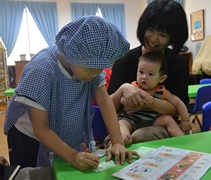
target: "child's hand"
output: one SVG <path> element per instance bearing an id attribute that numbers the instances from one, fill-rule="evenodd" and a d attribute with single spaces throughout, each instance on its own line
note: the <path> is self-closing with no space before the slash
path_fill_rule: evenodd
<path id="1" fill-rule="evenodd" d="M 182 120 L 180 125 L 183 132 L 184 131 L 186 133 L 188 133 L 192 128 L 191 124 L 189 120 Z"/>
<path id="2" fill-rule="evenodd" d="M 70 164 L 72 165 L 76 168 L 80 170 L 86 170 L 90 169 L 97 168 L 100 162 L 99 160 L 99 156 L 98 156 L 95 154 L 90 153 L 86 152 L 79 152 L 76 157 L 74 163 Z"/>
<path id="3" fill-rule="evenodd" d="M 138 157 L 136 158 L 140 158 L 140 155 L 135 151 L 130 151 L 125 148 L 124 145 L 116 143 L 117 144 L 112 145 L 112 147 L 111 147 L 106 151 L 107 155 L 106 161 L 110 161 L 112 157 L 113 154 L 115 157 L 115 163 L 119 165 L 121 160 L 121 164 L 124 165 L 125 161 L 125 157 L 128 156 L 129 162 L 130 163 L 132 163 L 132 155 L 134 155 Z"/>

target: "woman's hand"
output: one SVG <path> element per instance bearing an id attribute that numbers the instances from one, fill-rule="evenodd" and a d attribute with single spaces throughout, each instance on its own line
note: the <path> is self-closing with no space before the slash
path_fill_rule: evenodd
<path id="1" fill-rule="evenodd" d="M 0 156 L 0 167 L 3 166 L 9 166 L 9 164 L 7 160 L 2 156 Z"/>
<path id="2" fill-rule="evenodd" d="M 139 105 L 133 106 L 129 106 L 125 105 L 124 108 L 125 112 L 128 114 L 130 114 L 138 111 L 142 109 L 143 107 Z"/>
<path id="3" fill-rule="evenodd" d="M 98 156 L 95 154 L 90 153 L 86 152 L 79 152 L 76 156 L 74 163 L 70 164 L 72 165 L 76 168 L 80 170 L 86 170 L 90 169 L 97 168 L 100 162 L 99 160 L 99 156 Z"/>
<path id="4" fill-rule="evenodd" d="M 129 163 L 132 163 L 132 155 L 134 155 L 138 157 L 136 158 L 140 158 L 140 155 L 135 151 L 130 151 L 125 148 L 124 145 L 123 145 L 119 143 L 115 143 L 117 144 L 114 144 L 106 151 L 107 155 L 106 162 L 111 160 L 113 154 L 115 157 L 115 163 L 119 165 L 121 160 L 121 164 L 124 165 L 125 161 L 125 157 L 128 156 Z"/>
<path id="5" fill-rule="evenodd" d="M 123 105 L 132 106 L 137 106 L 137 105 L 141 107 L 144 107 L 145 103 L 146 104 L 148 105 L 153 104 L 154 100 L 155 99 L 146 92 L 131 84 L 126 83 L 121 86 L 123 92 L 123 96 L 125 100 L 126 103 L 128 103 Z"/>

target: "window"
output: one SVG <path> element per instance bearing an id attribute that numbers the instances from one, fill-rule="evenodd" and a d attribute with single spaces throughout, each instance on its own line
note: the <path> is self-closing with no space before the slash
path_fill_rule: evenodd
<path id="1" fill-rule="evenodd" d="M 20 59 L 20 55 L 22 54 L 26 54 L 26 60 L 30 60 L 31 58 L 30 54 L 35 54 L 41 50 L 42 49 L 48 47 L 48 45 L 40 32 L 30 12 L 27 7 L 24 9 L 22 22 L 17 40 L 12 52 L 8 58 L 7 59 L 7 65 L 15 65 L 15 61 L 21 60 Z M 99 7 L 98 6 L 98 10 L 96 14 L 98 16 L 103 17 L 103 16 Z"/>
<path id="2" fill-rule="evenodd" d="M 99 7 L 98 8 L 98 12 L 97 10 L 96 16 L 103 17 L 102 13 Z"/>
<path id="3" fill-rule="evenodd" d="M 24 9 L 22 22 L 17 40 L 12 52 L 8 58 L 7 59 L 7 65 L 15 65 L 15 62 L 13 61 L 17 61 L 20 60 L 20 54 L 26 54 L 26 60 L 30 60 L 31 59 L 30 54 L 35 54 L 41 50 L 42 49 L 48 47 L 48 45 L 40 32 L 27 7 Z"/>

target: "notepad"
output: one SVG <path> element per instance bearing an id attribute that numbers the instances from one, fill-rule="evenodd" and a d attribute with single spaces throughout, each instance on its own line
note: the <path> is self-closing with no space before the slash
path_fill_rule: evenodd
<path id="1" fill-rule="evenodd" d="M 104 156 L 105 154 L 106 156 L 106 150 L 104 149 L 99 149 L 93 152 L 93 154 L 95 154 L 99 156 L 100 157 Z"/>
<path id="2" fill-rule="evenodd" d="M 17 174 L 20 168 L 20 165 L 17 165 L 13 166 L 4 166 L 0 167 L 0 179 L 3 180 L 13 180 L 14 178 Z"/>

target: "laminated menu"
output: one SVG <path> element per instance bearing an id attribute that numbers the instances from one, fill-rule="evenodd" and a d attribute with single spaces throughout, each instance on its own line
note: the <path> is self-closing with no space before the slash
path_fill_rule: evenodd
<path id="1" fill-rule="evenodd" d="M 211 154 L 183 149 L 164 146 L 161 147 L 153 151 L 131 164 L 117 172 L 112 175 L 113 176 L 121 179 L 134 180 L 164 180 L 168 179 L 175 180 L 182 180 L 186 179 L 191 180 L 195 180 L 199 179 L 208 171 L 211 166 Z"/>

